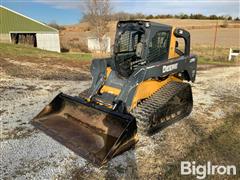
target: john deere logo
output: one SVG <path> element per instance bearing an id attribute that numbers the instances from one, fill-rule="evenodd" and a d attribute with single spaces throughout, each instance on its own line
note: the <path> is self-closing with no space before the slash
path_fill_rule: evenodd
<path id="1" fill-rule="evenodd" d="M 178 68 L 178 63 L 174 63 L 176 64 L 166 65 L 164 65 L 162 71 L 163 73 L 168 72 L 169 72 Z"/>

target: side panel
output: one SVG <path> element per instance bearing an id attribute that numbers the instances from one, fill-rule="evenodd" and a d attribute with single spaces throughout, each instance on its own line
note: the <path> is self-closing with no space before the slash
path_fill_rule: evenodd
<path id="1" fill-rule="evenodd" d="M 57 33 L 37 33 L 36 37 L 37 39 L 37 46 L 38 48 L 51 51 L 60 52 L 60 47 L 59 34 Z"/>
<path id="2" fill-rule="evenodd" d="M 173 60 L 167 60 L 159 62 L 149 64 L 148 66 L 144 66 L 135 71 L 129 78 L 127 83 L 125 84 L 116 100 L 116 102 L 123 102 L 129 110 L 131 106 L 137 87 L 140 83 L 144 81 L 152 78 L 161 77 L 166 77 L 169 75 L 178 74 L 176 73 L 186 72 L 188 75 L 189 79 L 186 79 L 186 80 L 194 82 L 196 76 L 197 62 L 197 57 L 193 55 L 189 56 L 187 56 L 178 58 Z"/>

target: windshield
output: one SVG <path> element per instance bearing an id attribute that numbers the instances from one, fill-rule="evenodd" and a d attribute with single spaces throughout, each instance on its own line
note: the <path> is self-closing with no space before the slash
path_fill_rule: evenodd
<path id="1" fill-rule="evenodd" d="M 130 30 L 125 30 L 127 31 L 119 32 L 118 42 L 117 45 L 116 53 L 121 53 L 132 52 L 136 51 L 136 47 L 139 42 L 143 42 L 144 34 L 142 31 Z"/>

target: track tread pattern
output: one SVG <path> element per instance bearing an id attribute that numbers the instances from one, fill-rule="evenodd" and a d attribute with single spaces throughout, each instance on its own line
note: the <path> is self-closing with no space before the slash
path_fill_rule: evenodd
<path id="1" fill-rule="evenodd" d="M 135 117 L 137 121 L 138 131 L 139 131 L 145 134 L 151 134 L 162 128 L 167 125 L 181 119 L 186 116 L 190 114 L 192 107 L 192 98 L 191 87 L 189 83 L 177 82 L 170 82 L 156 92 L 149 98 L 145 100 L 130 112 Z M 184 96 L 183 98 L 184 102 L 179 107 L 179 103 L 174 102 L 174 98 L 178 96 Z M 171 112 L 171 115 L 166 113 Z M 175 112 L 175 118 L 173 116 Z"/>

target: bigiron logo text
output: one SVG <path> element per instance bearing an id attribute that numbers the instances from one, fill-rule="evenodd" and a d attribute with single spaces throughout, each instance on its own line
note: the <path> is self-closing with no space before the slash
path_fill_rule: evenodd
<path id="1" fill-rule="evenodd" d="M 196 165 L 196 162 L 194 161 L 191 162 L 187 161 L 182 161 L 181 164 L 181 175 L 192 175 L 196 176 L 197 179 L 204 179 L 208 176 L 219 175 L 228 175 L 235 176 L 237 171 L 235 165 L 212 165 L 212 164 L 209 160 L 206 164 L 202 165 Z"/>
<path id="2" fill-rule="evenodd" d="M 178 63 L 174 63 L 176 64 L 166 65 L 164 65 L 162 71 L 163 73 L 168 72 L 169 72 L 178 68 Z"/>

